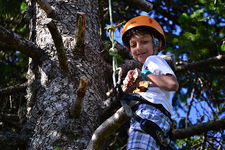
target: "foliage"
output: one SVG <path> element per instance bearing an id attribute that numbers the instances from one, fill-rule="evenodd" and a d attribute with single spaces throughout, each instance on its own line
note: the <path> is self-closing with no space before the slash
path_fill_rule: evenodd
<path id="1" fill-rule="evenodd" d="M 188 63 L 192 63 L 220 55 L 224 55 L 224 35 L 225 31 L 224 27 L 225 19 L 224 13 L 225 9 L 224 7 L 225 3 L 220 0 L 216 1 L 204 0 L 200 0 L 196 1 L 174 1 L 170 3 L 165 1 L 155 1 L 162 4 L 160 7 L 164 10 L 154 11 L 148 14 L 154 14 L 157 20 L 162 24 L 164 29 L 166 29 L 167 48 L 164 52 L 164 54 L 169 53 L 175 54 L 177 61 L 177 65 L 184 65 Z M 218 109 L 224 107 L 224 90 L 223 86 L 225 82 L 224 77 L 224 62 L 218 63 L 209 63 L 208 65 L 183 72 L 176 73 L 180 86 L 173 99 L 174 113 L 174 118 L 180 118 L 176 120 L 177 124 L 177 128 L 184 128 L 199 123 L 205 122 L 216 119 L 223 118 L 224 114 L 224 109 Z M 223 130 L 217 135 L 218 141 L 209 137 L 212 135 L 216 135 L 216 132 L 209 132 L 206 134 L 188 138 L 184 140 L 177 140 L 177 146 L 181 149 L 196 149 L 204 146 L 210 149 L 216 148 L 223 145 L 224 141 L 221 137 L 225 136 Z M 204 144 L 202 141 L 203 137 L 207 139 Z M 201 142 L 196 143 L 198 138 Z M 213 142 L 217 143 L 213 147 Z M 168 11 L 167 15 L 164 11 Z"/>
<path id="2" fill-rule="evenodd" d="M 2 87 L 14 85 L 19 83 L 23 83 L 25 81 L 26 71 L 27 71 L 28 57 L 25 55 L 17 51 L 9 47 L 11 46 L 5 45 L 3 47 L 3 43 L 0 43 L 0 68 L 2 72 L 0 76 L 2 80 L 0 82 L 0 87 Z M 15 0 L 8 2 L 9 1 L 0 0 L 0 25 L 24 37 L 27 37 L 28 33 L 28 21 L 24 16 L 25 14 L 25 10 L 27 10 L 27 6 L 25 0 Z M 10 51 L 10 49 L 12 50 L 14 51 Z"/>
<path id="3" fill-rule="evenodd" d="M 11 86 L 20 84 L 26 82 L 26 75 L 28 63 L 28 56 L 27 56 L 5 44 L 0 42 L 0 71 L 1 69 L 0 78 L 1 78 L 0 83 L 0 88 L 3 88 Z M 28 34 L 28 19 L 25 18 L 27 7 L 26 1 L 24 0 L 9 0 L 11 1 L 0 0 L 0 25 L 16 33 L 25 38 L 27 38 Z M 1 113 L 8 114 L 17 114 L 19 109 L 26 101 L 24 97 L 24 93 L 20 93 L 16 94 L 5 97 L 0 98 L 0 109 Z"/>

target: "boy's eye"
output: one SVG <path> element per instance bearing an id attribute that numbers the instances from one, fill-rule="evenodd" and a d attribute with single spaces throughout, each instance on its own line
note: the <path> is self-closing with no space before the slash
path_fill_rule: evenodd
<path id="1" fill-rule="evenodd" d="M 132 49 L 133 48 L 136 47 L 136 44 L 131 44 Z"/>

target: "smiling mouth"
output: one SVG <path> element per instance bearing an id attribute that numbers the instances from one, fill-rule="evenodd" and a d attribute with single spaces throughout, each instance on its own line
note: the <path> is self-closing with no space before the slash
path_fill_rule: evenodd
<path id="1" fill-rule="evenodd" d="M 142 52 L 144 53 L 139 53 L 138 56 L 141 56 L 145 54 L 147 52 Z"/>

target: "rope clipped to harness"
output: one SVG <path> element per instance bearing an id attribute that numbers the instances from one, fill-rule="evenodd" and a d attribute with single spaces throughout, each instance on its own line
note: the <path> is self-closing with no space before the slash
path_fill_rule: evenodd
<path id="1" fill-rule="evenodd" d="M 113 77 L 112 75 L 113 80 L 114 92 L 117 99 L 117 88 L 119 91 L 121 88 L 120 86 L 121 82 L 122 72 L 122 68 L 120 67 L 118 67 L 117 60 L 116 56 L 118 55 L 118 51 L 115 47 L 115 46 L 117 43 L 118 42 L 114 41 L 114 33 L 116 28 L 126 23 L 124 22 L 123 22 L 120 24 L 116 26 L 113 26 L 112 11 L 111 0 L 109 0 L 109 9 L 110 21 L 110 25 L 106 27 L 106 29 L 109 33 L 109 38 L 112 44 L 112 46 L 109 51 L 109 55 L 112 56 L 112 61 L 113 73 Z M 116 80 L 116 76 L 118 77 Z M 118 89 L 119 87 L 120 89 Z"/>

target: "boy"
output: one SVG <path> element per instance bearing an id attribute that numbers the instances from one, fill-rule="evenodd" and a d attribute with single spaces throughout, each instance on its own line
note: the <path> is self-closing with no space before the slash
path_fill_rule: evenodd
<path id="1" fill-rule="evenodd" d="M 157 55 L 160 51 L 164 50 L 166 46 L 166 42 L 163 30 L 156 20 L 146 16 L 140 16 L 129 20 L 123 28 L 122 33 L 122 40 L 124 45 L 130 49 L 133 58 L 143 64 L 142 69 L 142 77 L 144 81 L 150 82 L 149 86 L 146 92 L 139 92 L 137 97 L 139 97 L 141 102 L 135 112 L 142 120 L 139 122 L 135 117 L 130 120 L 129 136 L 127 146 L 127 150 L 136 149 L 134 150 L 141 149 L 146 150 L 155 149 L 167 149 L 170 143 L 170 139 L 167 135 L 170 130 L 170 127 L 172 123 L 171 119 L 172 107 L 172 99 L 173 93 L 177 90 L 179 85 L 177 81 L 174 73 L 165 60 L 158 56 Z M 133 70 L 130 70 L 127 74 L 126 78 L 123 82 L 126 87 L 132 84 L 132 76 Z M 143 120 L 151 125 L 148 127 L 143 126 Z M 151 129 L 152 124 L 156 124 L 156 127 Z M 151 130 L 158 129 L 158 126 L 161 132 Z M 149 133 L 153 131 L 153 134 Z M 159 134 L 161 133 L 165 135 Z"/>

